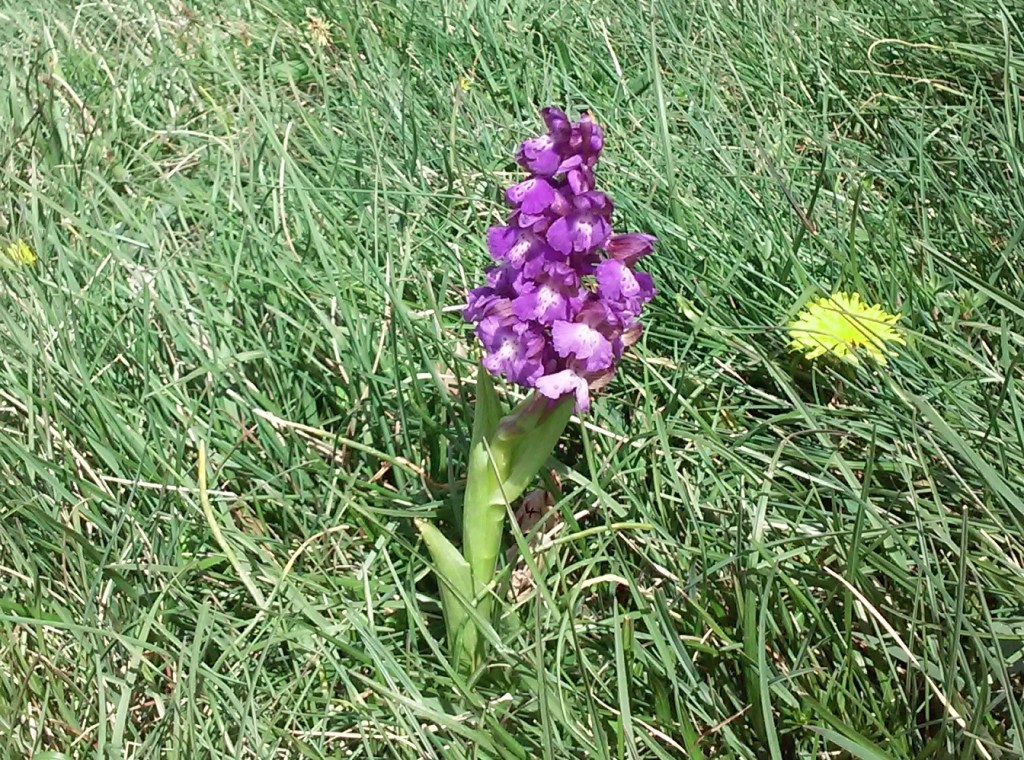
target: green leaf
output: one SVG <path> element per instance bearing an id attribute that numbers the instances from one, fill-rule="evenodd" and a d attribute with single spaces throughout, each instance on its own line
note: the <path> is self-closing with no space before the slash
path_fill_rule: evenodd
<path id="1" fill-rule="evenodd" d="M 475 623 L 466 624 L 469 619 L 468 607 L 475 598 L 474 585 L 469 565 L 457 548 L 450 542 L 436 526 L 429 522 L 416 519 L 415 524 L 430 553 L 438 577 L 450 654 L 458 666 L 472 669 L 478 645 L 478 633 Z"/>
<path id="2" fill-rule="evenodd" d="M 287 82 L 299 80 L 306 77 L 309 73 L 309 65 L 304 61 L 296 59 L 276 62 L 270 65 L 269 70 L 272 76 L 279 81 Z"/>
<path id="3" fill-rule="evenodd" d="M 510 466 L 508 475 L 502 484 L 504 497 L 509 502 L 518 498 L 530 484 L 550 457 L 568 423 L 574 407 L 574 397 L 570 395 L 562 398 L 553 405 L 550 399 L 537 395 L 527 402 L 542 405 L 542 411 L 531 410 L 518 419 L 511 416 L 504 418 L 495 435 L 494 449 L 501 449 L 507 445 L 511 450 L 509 456 Z"/>
<path id="4" fill-rule="evenodd" d="M 989 488 L 1003 499 L 1007 506 L 1015 510 L 1018 526 L 1024 525 L 1024 503 L 1016 491 L 1004 479 L 991 464 L 972 447 L 965 438 L 953 429 L 936 409 L 924 397 L 897 389 L 897 392 L 918 409 L 928 422 L 934 426 L 937 432 L 946 443 L 975 469 Z"/>
<path id="5" fill-rule="evenodd" d="M 490 375 L 481 365 L 477 371 L 476 395 L 471 446 L 471 451 L 476 449 L 481 442 L 492 437 L 502 417 L 501 405 L 494 388 L 493 382 Z"/>
<path id="6" fill-rule="evenodd" d="M 808 726 L 809 730 L 818 734 L 828 741 L 845 750 L 860 760 L 892 760 L 891 756 L 863 737 L 855 740 L 830 729 L 814 726 Z"/>
<path id="7" fill-rule="evenodd" d="M 490 582 L 500 546 L 504 524 L 506 499 L 502 496 L 502 484 L 507 476 L 510 464 L 507 452 L 494 450 L 486 437 L 470 454 L 462 516 L 463 524 L 463 549 L 475 579 L 485 585 Z"/>

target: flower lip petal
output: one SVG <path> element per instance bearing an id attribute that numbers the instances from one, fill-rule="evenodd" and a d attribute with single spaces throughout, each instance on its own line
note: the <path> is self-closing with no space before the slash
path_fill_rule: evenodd
<path id="1" fill-rule="evenodd" d="M 584 166 L 583 168 L 573 169 L 568 172 L 566 178 L 573 193 L 579 195 L 592 189 L 593 182 L 592 175 Z"/>
<path id="2" fill-rule="evenodd" d="M 530 229 L 537 232 L 540 232 L 547 227 L 548 219 L 546 215 L 542 213 L 536 214 L 529 214 L 519 211 L 510 218 L 510 222 L 514 219 L 515 223 L 522 229 Z"/>
<path id="3" fill-rule="evenodd" d="M 558 172 L 563 158 L 558 141 L 550 133 L 524 141 L 516 152 L 516 161 L 524 168 L 531 173 L 543 177 L 551 177 Z"/>
<path id="4" fill-rule="evenodd" d="M 601 295 L 616 300 L 624 298 L 628 299 L 636 296 L 640 291 L 640 286 L 630 269 L 618 261 L 612 259 L 601 262 L 597 268 L 596 275 Z"/>
<path id="5" fill-rule="evenodd" d="M 559 355 L 566 358 L 572 355 L 583 362 L 586 372 L 598 371 L 609 368 L 612 362 L 612 346 L 609 340 L 597 330 L 588 325 L 564 321 L 556 321 L 552 327 L 552 337 L 554 348 Z"/>
<path id="6" fill-rule="evenodd" d="M 549 245 L 556 251 L 563 254 L 569 254 L 573 248 L 572 228 L 568 217 L 560 217 L 548 227 L 546 238 Z"/>
<path id="7" fill-rule="evenodd" d="M 649 273 L 641 271 L 633 271 L 633 275 L 639 286 L 640 290 L 635 299 L 638 307 L 652 300 L 657 293 L 652 276 Z"/>
<path id="8" fill-rule="evenodd" d="M 503 259 L 517 242 L 519 236 L 519 232 L 516 228 L 504 226 L 493 226 L 488 230 L 487 237 L 487 244 L 488 250 L 492 258 L 499 261 Z"/>
<path id="9" fill-rule="evenodd" d="M 555 199 L 555 192 L 551 185 L 544 179 L 539 177 L 533 177 L 517 184 L 510 186 L 506 192 L 506 199 L 512 204 L 520 208 L 524 215 L 535 215 L 540 214 L 547 210 Z"/>
<path id="10" fill-rule="evenodd" d="M 555 321 L 566 320 L 569 315 L 570 298 L 557 282 L 549 281 L 538 285 L 534 284 L 524 289 L 518 297 L 513 300 L 511 305 L 514 312 L 518 318 L 524 321 L 534 320 L 543 325 L 552 325 Z"/>
<path id="11" fill-rule="evenodd" d="M 578 237 L 574 244 L 574 250 L 579 251 L 589 250 L 598 246 L 606 239 L 610 232 L 610 224 L 605 216 L 596 215 L 585 219 L 581 219 L 577 224 Z"/>
<path id="12" fill-rule="evenodd" d="M 572 392 L 576 398 L 576 411 L 581 412 L 586 412 L 590 404 L 588 382 L 569 368 L 555 373 L 539 377 L 536 381 L 535 389 L 543 395 L 556 401 Z"/>

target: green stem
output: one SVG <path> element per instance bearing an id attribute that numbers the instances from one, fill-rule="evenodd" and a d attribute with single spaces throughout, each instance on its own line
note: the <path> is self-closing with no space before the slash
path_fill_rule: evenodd
<path id="1" fill-rule="evenodd" d="M 439 577 L 450 650 L 457 666 L 473 670 L 483 655 L 483 639 L 478 621 L 490 621 L 494 598 L 492 583 L 502 542 L 507 508 L 530 484 L 547 461 L 570 419 L 573 407 L 572 396 L 554 401 L 534 393 L 504 417 L 500 417 L 500 408 L 488 378 L 478 381 L 478 398 L 463 507 L 463 540 L 462 553 L 432 524 L 417 520 L 416 524 L 431 554 Z"/>
<path id="2" fill-rule="evenodd" d="M 533 393 L 500 422 L 492 436 L 485 437 L 471 453 L 463 509 L 463 551 L 475 581 L 485 587 L 489 585 L 494 575 L 502 541 L 507 506 L 521 495 L 547 461 L 567 425 L 573 409 L 572 396 L 554 401 Z"/>

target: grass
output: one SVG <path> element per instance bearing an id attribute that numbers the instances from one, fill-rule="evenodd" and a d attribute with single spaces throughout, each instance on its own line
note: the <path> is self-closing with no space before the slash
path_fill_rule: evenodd
<path id="1" fill-rule="evenodd" d="M 25 238 L 40 260 L 0 274 L 0 757 L 1007 758 L 1024 755 L 1024 287 L 1024 17 L 1009 4 L 966 0 L 830 2 L 440 2 L 320 0 L 314 12 L 332 22 L 329 47 L 314 45 L 305 1 L 0 3 L 0 243 Z M 411 518 L 451 519 L 469 442 L 474 346 L 457 310 L 485 263 L 484 230 L 500 217 L 515 144 L 539 130 L 538 106 L 590 107 L 609 132 L 600 181 L 616 201 L 619 228 L 655 232 L 662 242 L 651 264 L 661 293 L 649 310 L 645 339 L 559 453 L 561 531 L 499 628 L 488 676 L 468 682 L 446 665 L 437 588 Z M 900 312 L 909 345 L 886 369 L 807 365 L 787 352 L 783 326 L 807 298 L 840 286 Z"/>

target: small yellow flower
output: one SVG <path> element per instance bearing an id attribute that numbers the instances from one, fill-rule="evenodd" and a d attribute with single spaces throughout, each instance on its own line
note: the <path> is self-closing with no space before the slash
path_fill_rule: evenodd
<path id="1" fill-rule="evenodd" d="M 27 242 L 19 239 L 8 246 L 6 250 L 6 256 L 12 262 L 19 265 L 29 266 L 35 264 L 37 257 L 35 253 Z"/>
<path id="2" fill-rule="evenodd" d="M 321 48 L 326 48 L 331 42 L 332 26 L 330 21 L 321 17 L 310 9 L 307 12 L 307 33 L 314 46 Z"/>
<path id="3" fill-rule="evenodd" d="M 885 312 L 880 305 L 868 306 L 857 293 L 849 294 L 838 292 L 828 298 L 821 298 L 807 305 L 788 326 L 791 341 L 790 350 L 803 352 L 809 360 L 828 353 L 856 365 L 860 360 L 858 353 L 862 352 L 872 357 L 880 364 L 886 364 L 888 355 L 895 355 L 889 344 L 907 344 L 894 326 L 901 316 Z"/>

